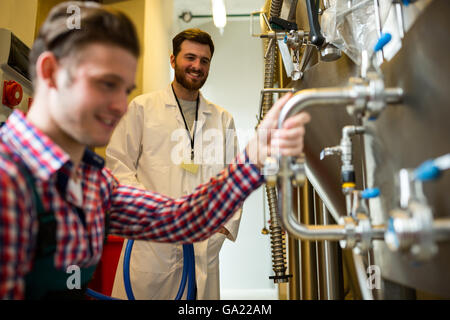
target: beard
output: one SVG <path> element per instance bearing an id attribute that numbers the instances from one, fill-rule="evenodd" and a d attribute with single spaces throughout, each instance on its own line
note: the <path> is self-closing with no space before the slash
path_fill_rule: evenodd
<path id="1" fill-rule="evenodd" d="M 200 76 L 204 76 L 204 78 L 203 78 L 198 81 L 194 81 L 187 79 L 186 74 L 192 70 L 188 69 L 184 70 L 180 68 L 175 64 L 175 78 L 177 82 L 185 88 L 189 90 L 198 90 L 203 86 L 207 79 L 208 74 L 204 75 L 201 71 Z"/>

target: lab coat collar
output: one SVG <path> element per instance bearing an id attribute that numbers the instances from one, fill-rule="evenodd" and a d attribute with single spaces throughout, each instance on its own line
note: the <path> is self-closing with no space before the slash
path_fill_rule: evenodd
<path id="1" fill-rule="evenodd" d="M 199 109 L 199 116 L 200 118 L 200 114 L 211 114 L 212 112 L 211 107 L 209 103 L 203 96 L 201 92 L 199 91 L 200 98 Z M 177 107 L 177 103 L 170 84 L 169 85 L 165 91 L 167 99 L 166 100 L 166 107 Z"/>
<path id="2" fill-rule="evenodd" d="M 198 120 L 195 135 L 199 134 L 202 129 L 204 124 L 206 120 L 206 116 L 212 113 L 211 107 L 209 103 L 203 96 L 199 90 L 200 99 L 199 101 L 199 105 Z M 171 84 L 166 88 L 166 92 L 167 100 L 166 107 L 172 108 L 173 107 L 178 108 L 176 100 L 172 90 Z M 184 122 L 181 115 L 177 109 L 176 118 L 178 122 L 179 122 L 180 126 L 184 127 Z"/>

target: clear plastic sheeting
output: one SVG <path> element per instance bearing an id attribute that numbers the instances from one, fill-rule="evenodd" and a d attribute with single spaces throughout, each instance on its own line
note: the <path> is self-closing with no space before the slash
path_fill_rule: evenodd
<path id="1" fill-rule="evenodd" d="M 357 64 L 361 65 L 361 54 L 365 49 L 371 54 L 381 32 L 381 28 L 388 15 L 392 2 L 389 0 L 377 0 L 380 5 L 376 8 L 374 0 L 328 0 L 328 5 L 321 18 L 321 28 L 327 42 L 332 44 L 339 48 Z"/>

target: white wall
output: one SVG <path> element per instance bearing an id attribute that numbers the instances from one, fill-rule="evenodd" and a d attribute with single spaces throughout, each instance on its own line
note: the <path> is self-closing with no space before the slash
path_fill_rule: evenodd
<path id="1" fill-rule="evenodd" d="M 201 91 L 207 99 L 227 109 L 234 117 L 237 130 L 245 133 L 254 129 L 257 123 L 256 117 L 258 113 L 260 91 L 263 87 L 263 56 L 262 41 L 258 38 L 251 38 L 249 30 L 249 18 L 235 18 L 228 21 L 222 36 L 210 19 L 198 20 L 189 23 L 179 22 L 174 25 L 174 34 L 186 28 L 197 27 L 207 32 L 212 36 L 215 46 L 215 50 L 208 79 Z M 263 224 L 262 187 L 249 197 L 244 204 L 244 209 L 237 241 L 234 243 L 229 241 L 225 242 L 220 254 L 221 290 L 222 299 L 276 299 L 278 294 L 272 280 L 267 278 L 273 274 L 271 265 L 270 242 L 269 235 L 261 235 Z M 238 137 L 242 149 L 245 144 L 245 137 Z"/>

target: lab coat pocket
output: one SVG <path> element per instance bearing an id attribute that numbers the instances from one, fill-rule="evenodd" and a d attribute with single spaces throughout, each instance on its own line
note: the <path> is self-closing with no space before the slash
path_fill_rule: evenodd
<path id="1" fill-rule="evenodd" d="M 177 245 L 168 243 L 160 243 L 148 241 L 139 241 L 134 244 L 133 250 L 132 263 L 135 269 L 141 272 L 156 273 L 168 273 L 173 271 L 176 267 L 177 260 L 180 260 Z"/>

